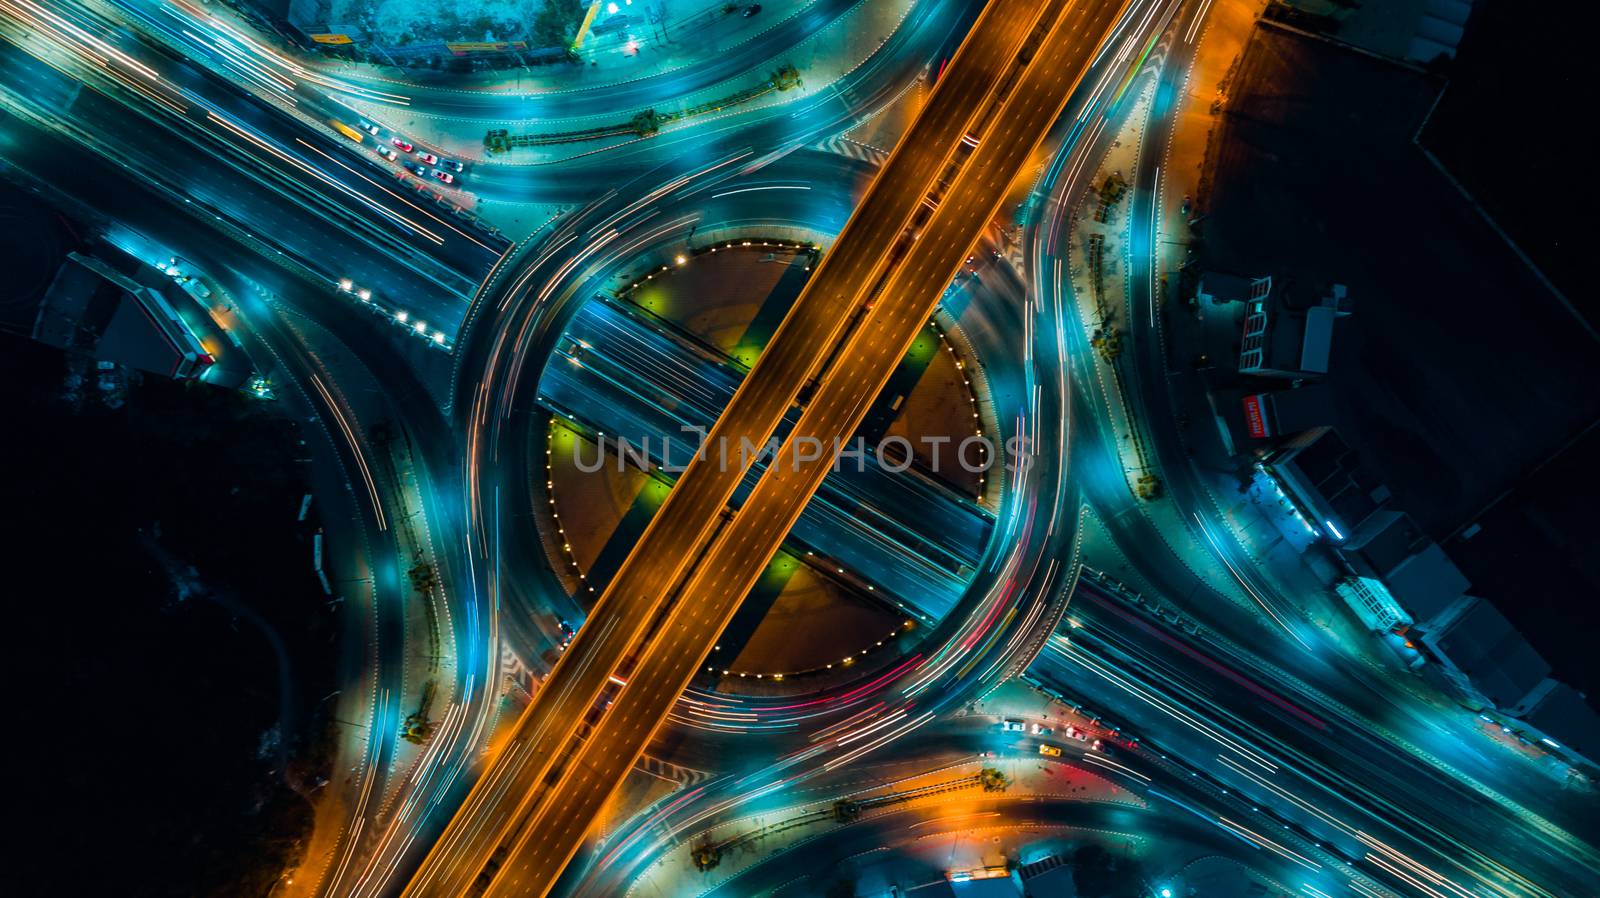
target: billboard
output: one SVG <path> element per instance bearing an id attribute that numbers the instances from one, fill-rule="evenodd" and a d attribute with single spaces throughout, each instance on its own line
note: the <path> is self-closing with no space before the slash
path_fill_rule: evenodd
<path id="1" fill-rule="evenodd" d="M 353 38 L 346 34 L 332 33 L 310 34 L 309 35 L 314 42 L 327 45 L 344 45 L 354 43 Z"/>
<path id="2" fill-rule="evenodd" d="M 1269 435 L 1263 412 L 1263 402 L 1266 394 L 1254 394 L 1243 397 L 1244 414 L 1249 433 L 1253 438 L 1263 438 Z"/>

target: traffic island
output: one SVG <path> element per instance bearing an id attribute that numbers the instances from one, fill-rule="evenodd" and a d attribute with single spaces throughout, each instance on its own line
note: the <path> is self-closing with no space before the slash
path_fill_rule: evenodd
<path id="1" fill-rule="evenodd" d="M 701 672 L 704 687 L 746 694 L 790 693 L 850 680 L 893 662 L 958 602 L 987 542 L 993 523 L 979 503 L 987 477 L 981 469 L 998 447 L 984 435 L 974 384 L 977 361 L 961 355 L 951 334 L 932 322 L 903 361 L 860 434 L 871 451 L 858 470 L 842 465 L 750 593 Z M 620 270 L 605 292 L 574 313 L 539 378 L 539 402 L 552 413 L 542 445 L 541 533 L 552 566 L 569 591 L 583 603 L 603 590 L 665 500 L 681 466 L 691 461 L 701 428 L 709 428 L 781 322 L 819 260 L 816 248 L 804 242 L 751 237 L 669 252 Z M 882 445 L 907 449 L 903 459 Z"/>

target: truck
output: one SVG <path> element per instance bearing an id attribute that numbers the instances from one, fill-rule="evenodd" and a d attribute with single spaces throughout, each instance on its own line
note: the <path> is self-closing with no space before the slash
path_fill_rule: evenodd
<path id="1" fill-rule="evenodd" d="M 336 120 L 331 120 L 331 125 L 341 134 L 358 144 L 363 143 L 366 135 L 354 128 L 346 124 Z"/>

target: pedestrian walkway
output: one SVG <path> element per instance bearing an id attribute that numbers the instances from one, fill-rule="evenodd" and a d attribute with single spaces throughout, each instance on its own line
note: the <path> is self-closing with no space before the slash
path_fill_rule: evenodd
<path id="1" fill-rule="evenodd" d="M 1202 544 L 1193 523 L 1161 487 L 1165 477 L 1152 451 L 1150 433 L 1128 397 L 1126 341 L 1134 323 L 1129 320 L 1131 177 L 1137 163 L 1155 92 L 1155 79 L 1142 76 L 1116 138 L 1092 180 L 1093 186 L 1072 213 L 1066 254 L 1076 316 L 1094 353 L 1091 364 L 1119 462 L 1137 511 L 1148 518 L 1174 555 L 1198 578 L 1243 608 L 1257 609 L 1256 601 L 1243 589 L 1236 575 Z"/>

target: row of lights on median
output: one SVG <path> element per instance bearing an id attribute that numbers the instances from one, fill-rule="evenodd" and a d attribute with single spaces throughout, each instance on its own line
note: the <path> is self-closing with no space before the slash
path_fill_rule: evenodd
<path id="1" fill-rule="evenodd" d="M 583 587 L 591 594 L 596 593 L 596 589 L 588 583 L 584 570 L 578 563 L 570 543 L 566 538 L 565 531 L 558 510 L 554 492 L 553 453 L 550 443 L 555 438 L 558 428 L 565 429 L 573 439 L 578 439 L 577 430 L 570 422 L 566 422 L 558 416 L 551 415 L 547 430 L 547 442 L 545 466 L 549 510 L 561 541 L 563 551 L 568 565 Z"/>
<path id="2" fill-rule="evenodd" d="M 942 347 L 950 352 L 956 367 L 967 389 L 968 397 L 973 407 L 972 418 L 980 424 L 974 430 L 976 436 L 982 437 L 981 418 L 978 408 L 978 395 L 972 384 L 964 362 L 952 343 L 947 338 L 944 332 L 934 321 L 930 321 L 929 326 L 935 333 Z M 976 499 L 980 501 L 984 498 L 987 480 L 987 472 L 980 472 Z"/>
<path id="3" fill-rule="evenodd" d="M 548 423 L 545 466 L 547 498 L 550 514 L 560 540 L 561 548 L 570 569 L 580 582 L 581 587 L 592 594 L 597 592 L 594 586 L 588 583 L 586 574 L 577 561 L 573 548 L 567 539 L 554 494 L 553 448 L 547 442 L 555 438 L 558 429 L 565 429 L 572 438 L 578 438 L 577 432 L 570 423 L 565 421 L 558 416 L 552 415 Z M 865 657 L 871 649 L 880 647 L 903 631 L 915 627 L 915 622 L 907 620 L 866 649 L 861 650 L 854 655 L 847 655 L 838 662 L 828 663 L 821 667 L 787 673 L 760 673 L 738 672 L 725 669 L 720 672 L 725 676 L 737 675 L 742 678 L 769 679 L 780 682 L 787 676 L 794 676 L 853 665 L 859 656 Z M 716 672 L 716 667 L 707 667 L 707 672 Z M 713 652 L 721 650 L 719 645 L 714 647 Z"/>
<path id="4" fill-rule="evenodd" d="M 712 246 L 702 251 L 708 253 L 714 253 L 721 249 L 764 247 L 795 252 L 813 249 L 812 245 L 798 242 L 775 240 L 729 240 L 718 246 Z M 623 293 L 635 290 L 652 280 L 658 275 L 670 271 L 673 266 L 663 264 L 640 279 L 630 283 Z M 685 266 L 691 257 L 683 253 L 677 253 L 672 261 L 679 267 Z M 812 266 L 806 265 L 803 270 L 809 272 Z"/>
<path id="5" fill-rule="evenodd" d="M 406 310 L 390 310 L 374 299 L 372 289 L 355 285 L 352 279 L 344 278 L 338 282 L 338 291 L 355 297 L 374 311 L 387 317 L 413 334 L 434 346 L 447 351 L 451 348 L 448 336 L 442 331 L 430 328 L 425 320 L 415 318 Z"/>

